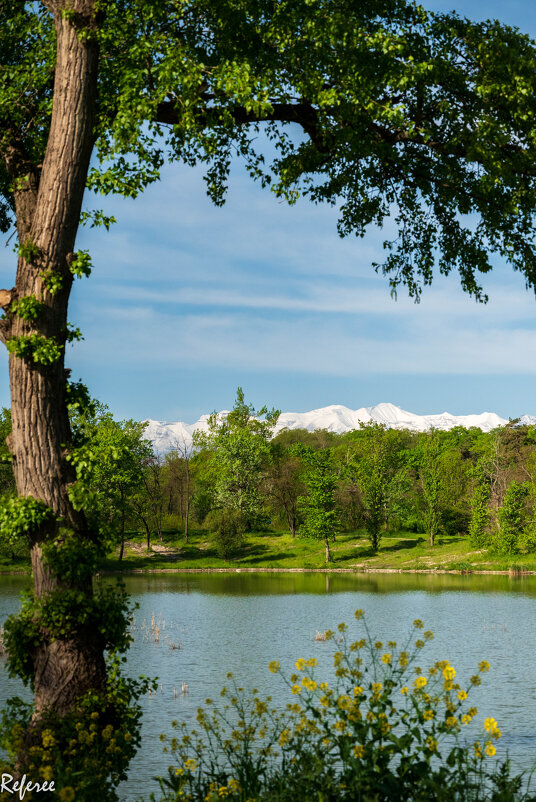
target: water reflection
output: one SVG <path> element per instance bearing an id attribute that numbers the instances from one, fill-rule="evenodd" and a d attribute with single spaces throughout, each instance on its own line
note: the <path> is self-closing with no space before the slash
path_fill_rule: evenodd
<path id="1" fill-rule="evenodd" d="M 128 657 L 129 674 L 159 676 L 159 691 L 144 700 L 143 748 L 133 763 L 123 793 L 131 801 L 157 788 L 151 777 L 166 770 L 169 760 L 161 751 L 158 734 L 169 730 L 173 718 L 194 724 L 197 709 L 207 696 L 216 698 L 230 670 L 246 688 L 256 686 L 282 704 L 288 701 L 288 692 L 279 678 L 266 671 L 269 660 L 278 659 L 289 671 L 297 657 L 317 656 L 321 678 L 332 676 L 332 644 L 313 640 L 316 632 L 335 627 L 341 621 L 351 622 L 356 607 L 365 609 L 371 631 L 381 640 L 402 640 L 414 618 L 420 617 L 437 635 L 423 656 L 423 667 L 446 657 L 456 666 L 460 680 L 468 681 L 480 659 L 488 659 L 492 669 L 472 698 L 483 717 L 490 715 L 498 720 L 502 729 L 501 750 L 508 749 L 516 767 L 530 768 L 535 757 L 536 685 L 535 649 L 536 577 L 383 574 L 295 573 L 155 574 L 126 577 L 126 588 L 139 605 L 133 624 L 134 641 Z M 18 606 L 18 591 L 29 582 L 18 577 L 1 577 L 0 582 L 0 621 Z M 19 690 L 19 685 L 0 671 L 0 693 L 3 699 Z M 158 624 L 158 639 L 153 635 Z M 189 687 L 182 693 L 183 682 Z"/>

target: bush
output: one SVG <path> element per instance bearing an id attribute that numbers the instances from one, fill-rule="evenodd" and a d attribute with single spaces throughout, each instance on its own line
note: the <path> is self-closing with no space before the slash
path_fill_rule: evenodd
<path id="1" fill-rule="evenodd" d="M 214 802 L 223 798 L 237 802 L 292 802 L 321 799 L 325 802 L 399 802 L 404 799 L 413 802 L 518 802 L 536 799 L 522 789 L 522 776 L 510 776 L 508 762 L 498 765 L 494 759 L 495 743 L 501 734 L 495 719 L 485 719 L 481 736 L 470 742 L 461 733 L 477 714 L 477 709 L 466 705 L 472 687 L 481 683 L 481 674 L 490 668 L 484 660 L 465 688 L 456 681 L 456 671 L 447 660 L 437 662 L 426 672 L 414 663 L 432 632 L 416 632 L 424 627 L 418 619 L 407 641 L 400 649 L 395 642 L 374 642 L 365 624 L 363 637 L 349 643 L 346 624 L 339 625 L 339 633 L 325 633 L 338 643 L 334 658 L 336 680 L 332 687 L 316 678 L 316 658 L 297 660 L 295 673 L 287 678 L 276 660 L 268 666 L 273 673 L 280 673 L 292 694 L 292 701 L 282 710 L 273 709 L 270 697 L 262 701 L 254 690 L 252 700 L 246 700 L 241 688 L 223 689 L 221 695 L 228 701 L 221 712 L 207 699 L 208 709 L 198 710 L 199 731 L 190 734 L 182 724 L 183 737 L 167 741 L 166 749 L 179 761 L 160 782 L 162 802 L 184 799 L 194 802 Z M 359 609 L 355 616 L 360 620 L 363 615 Z"/>
<path id="2" fill-rule="evenodd" d="M 241 512 L 234 510 L 226 509 L 212 510 L 207 516 L 205 520 L 206 525 L 212 533 L 212 538 L 218 554 L 222 558 L 227 560 L 233 555 L 243 542 L 243 535 L 245 527 L 245 522 L 244 517 Z"/>
<path id="3" fill-rule="evenodd" d="M 441 533 L 450 536 L 465 536 L 468 532 L 471 520 L 471 516 L 465 511 L 453 508 L 446 508 L 441 512 L 440 529 Z"/>

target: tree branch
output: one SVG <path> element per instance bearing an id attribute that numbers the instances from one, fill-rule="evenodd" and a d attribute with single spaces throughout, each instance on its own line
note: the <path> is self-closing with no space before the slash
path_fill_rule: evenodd
<path id="1" fill-rule="evenodd" d="M 261 122 L 292 122 L 300 125 L 320 152 L 327 153 L 329 149 L 318 122 L 318 110 L 308 103 L 276 103 L 271 103 L 272 111 L 259 115 L 240 106 L 230 110 L 236 124 L 243 125 Z M 171 100 L 160 103 L 157 108 L 156 121 L 165 124 L 177 125 L 180 117 L 176 101 Z M 208 124 L 214 116 L 208 108 L 199 120 L 202 125 Z"/>
<path id="2" fill-rule="evenodd" d="M 12 130 L 11 135 L 0 154 L 3 159 L 6 170 L 13 182 L 13 192 L 15 200 L 18 236 L 21 243 L 25 240 L 31 227 L 36 206 L 39 183 L 39 169 L 30 159 L 19 133 Z"/>

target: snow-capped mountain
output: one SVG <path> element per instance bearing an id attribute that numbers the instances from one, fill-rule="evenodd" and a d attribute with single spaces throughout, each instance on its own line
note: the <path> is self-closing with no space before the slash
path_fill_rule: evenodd
<path id="1" fill-rule="evenodd" d="M 284 428 L 293 429 L 302 428 L 311 431 L 318 429 L 326 429 L 333 432 L 340 433 L 359 428 L 359 423 L 373 421 L 383 424 L 390 428 L 407 429 L 414 431 L 425 431 L 433 427 L 438 429 L 447 430 L 456 426 L 477 427 L 485 431 L 506 424 L 507 420 L 494 413 L 486 412 L 475 414 L 456 416 L 447 412 L 429 415 L 418 415 L 404 410 L 390 403 L 381 403 L 372 407 L 364 407 L 354 410 L 342 405 L 333 405 L 302 413 L 285 412 L 280 415 L 276 429 L 276 433 Z M 169 423 L 149 420 L 145 436 L 153 442 L 157 452 L 163 453 L 176 448 L 182 449 L 191 447 L 193 430 L 207 430 L 208 415 L 203 415 L 193 425 L 180 422 Z M 536 416 L 525 415 L 520 419 L 519 424 L 531 425 L 536 424 Z M 218 414 L 224 416 L 229 412 L 225 410 Z"/>

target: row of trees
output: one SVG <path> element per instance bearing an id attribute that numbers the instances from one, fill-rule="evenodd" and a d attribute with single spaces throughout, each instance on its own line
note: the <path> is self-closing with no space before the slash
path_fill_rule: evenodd
<path id="1" fill-rule="evenodd" d="M 406 430 L 388 429 L 376 423 L 363 424 L 360 429 L 339 435 L 328 431 L 284 430 L 271 439 L 277 418 L 276 412 L 256 411 L 245 403 L 240 388 L 234 409 L 225 422 L 210 418 L 208 433 L 196 437 L 198 451 L 190 462 L 191 507 L 198 523 L 214 523 L 213 512 L 205 518 L 207 510 L 225 511 L 228 522 L 230 510 L 241 515 L 244 530 L 271 523 L 278 528 L 287 527 L 293 537 L 297 534 L 325 540 L 326 560 L 330 559 L 329 545 L 337 531 L 365 529 L 374 552 L 379 548 L 382 532 L 404 530 L 424 533 L 432 547 L 439 535 L 469 535 L 472 546 L 490 548 L 499 553 L 527 552 L 536 548 L 536 429 L 511 423 L 486 434 L 477 428 L 417 433 Z M 266 420 L 261 424 L 254 416 L 266 414 Z"/>
<path id="2" fill-rule="evenodd" d="M 106 530 L 110 541 L 118 544 L 122 559 L 127 530 L 143 530 L 149 549 L 153 538 L 162 539 L 164 530 L 180 530 L 187 544 L 192 526 L 210 531 L 221 554 L 227 558 L 241 541 L 245 532 L 264 528 L 287 529 L 291 535 L 320 539 L 325 543 L 326 561 L 330 560 L 330 546 L 339 531 L 365 530 L 374 553 L 378 550 L 383 532 L 403 530 L 424 533 L 432 547 L 439 535 L 469 535 L 472 546 L 508 554 L 536 550 L 536 429 L 512 423 L 486 434 L 477 428 L 417 433 L 369 423 L 357 430 L 339 435 L 328 431 L 284 430 L 274 436 L 278 411 L 254 408 L 246 402 L 240 387 L 232 411 L 222 419 L 215 413 L 209 418 L 207 431 L 195 433 L 193 445 L 180 441 L 168 454 L 157 454 L 144 436 L 145 424 L 130 420 L 117 422 L 106 407 L 93 401 L 73 407 L 71 415 L 75 446 L 73 454 L 80 483 L 89 497 L 90 525 Z M 1 491 L 8 496 L 14 492 L 13 477 L 5 462 L 0 470 Z M 0 425 L 9 433 L 9 412 L 5 409 Z"/>

